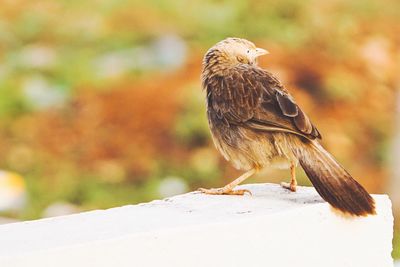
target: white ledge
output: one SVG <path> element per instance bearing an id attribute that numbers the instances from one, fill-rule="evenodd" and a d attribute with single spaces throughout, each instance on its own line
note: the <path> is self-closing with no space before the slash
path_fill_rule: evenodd
<path id="1" fill-rule="evenodd" d="M 14 223 L 0 226 L 0 266 L 181 266 L 364 266 L 394 266 L 391 258 L 393 221 L 390 199 L 385 195 L 374 195 L 377 205 L 378 215 L 360 218 L 344 218 L 333 212 L 327 203 L 323 202 L 314 189 L 309 187 L 299 187 L 297 193 L 292 193 L 275 184 L 252 184 L 241 187 L 251 190 L 253 196 L 213 196 L 194 193 L 190 193 L 163 200 L 142 204 L 33 221 Z"/>

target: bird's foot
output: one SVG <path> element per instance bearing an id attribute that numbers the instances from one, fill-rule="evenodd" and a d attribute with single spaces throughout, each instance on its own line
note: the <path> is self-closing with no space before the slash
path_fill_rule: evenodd
<path id="1" fill-rule="evenodd" d="M 281 182 L 281 186 L 284 188 L 289 190 L 293 192 L 296 192 L 297 188 L 296 189 L 296 184 L 293 183 Z"/>
<path id="2" fill-rule="evenodd" d="M 234 190 L 230 188 L 223 187 L 221 188 L 210 188 L 212 189 L 199 188 L 198 190 L 202 193 L 214 195 L 243 195 L 246 193 L 248 193 L 250 195 L 252 195 L 251 191 L 244 189 Z"/>

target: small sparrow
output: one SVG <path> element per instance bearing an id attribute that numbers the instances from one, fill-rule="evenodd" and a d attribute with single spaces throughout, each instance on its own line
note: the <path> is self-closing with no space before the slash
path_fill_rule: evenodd
<path id="1" fill-rule="evenodd" d="M 257 47 L 250 41 L 238 38 L 227 38 L 209 49 L 203 60 L 203 67 L 201 76 L 203 89 L 206 91 L 208 120 L 214 143 L 219 152 L 236 168 L 245 171 L 243 175 L 222 188 L 199 189 L 202 193 L 213 194 L 244 195 L 248 190 L 234 190 L 234 187 L 265 167 L 273 165 L 284 165 L 291 170 L 291 183 L 282 183 L 282 186 L 292 191 L 296 191 L 296 183 L 295 168 L 299 163 L 322 198 L 328 202 L 336 209 L 348 214 L 359 216 L 365 216 L 369 214 L 375 214 L 375 202 L 365 189 L 322 147 L 318 140 L 322 138 L 319 132 L 286 89 L 274 75 L 258 66 L 257 57 L 270 53 L 268 51 Z"/>

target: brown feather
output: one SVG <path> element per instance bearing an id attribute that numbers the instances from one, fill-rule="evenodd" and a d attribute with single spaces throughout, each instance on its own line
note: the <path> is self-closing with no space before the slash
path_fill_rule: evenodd
<path id="1" fill-rule="evenodd" d="M 313 125 L 311 123 L 309 119 L 302 110 L 299 110 L 298 115 L 294 117 L 294 122 L 297 128 L 302 132 L 306 134 L 311 134 L 313 129 Z"/>
<path id="2" fill-rule="evenodd" d="M 227 119 L 233 123 L 242 123 L 251 122 L 246 126 L 251 127 L 253 120 L 256 120 L 262 124 L 273 124 L 282 128 L 282 131 L 294 132 L 312 139 L 321 137 L 317 129 L 311 123 L 309 119 L 305 114 L 298 106 L 275 77 L 271 74 L 255 66 L 243 64 L 232 68 L 223 76 L 215 76 L 205 79 L 207 91 L 213 97 L 213 104 L 211 107 L 217 112 L 221 112 Z"/>
<path id="3" fill-rule="evenodd" d="M 279 106 L 285 116 L 292 117 L 296 117 L 298 114 L 298 108 L 296 104 L 290 99 L 288 95 L 278 92 L 276 95 Z"/>
<path id="4" fill-rule="evenodd" d="M 375 214 L 375 203 L 373 198 L 368 193 L 331 155 L 317 143 L 309 143 L 308 141 L 303 144 L 299 144 L 295 150 L 301 165 L 314 186 L 323 199 L 324 199 L 335 208 L 343 212 L 359 216 L 365 216 L 369 214 Z"/>

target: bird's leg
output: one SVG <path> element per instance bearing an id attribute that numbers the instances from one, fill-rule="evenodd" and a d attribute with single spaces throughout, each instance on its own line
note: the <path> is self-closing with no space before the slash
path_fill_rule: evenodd
<path id="1" fill-rule="evenodd" d="M 257 168 L 254 168 L 243 174 L 232 182 L 220 188 L 213 188 L 209 189 L 199 188 L 198 190 L 203 193 L 207 194 L 218 195 L 243 195 L 248 192 L 251 196 L 251 192 L 249 190 L 245 189 L 233 190 L 233 188 L 257 172 Z"/>
<path id="2" fill-rule="evenodd" d="M 297 181 L 296 180 L 295 165 L 292 161 L 290 168 L 291 174 L 291 179 L 290 183 L 282 182 L 281 181 L 281 186 L 292 191 L 292 192 L 296 192 Z"/>

